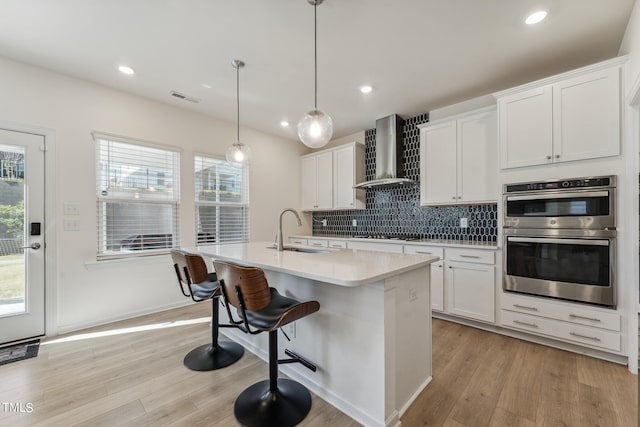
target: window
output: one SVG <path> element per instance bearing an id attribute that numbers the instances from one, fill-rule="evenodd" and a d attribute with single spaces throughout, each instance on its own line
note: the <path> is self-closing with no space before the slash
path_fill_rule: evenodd
<path id="1" fill-rule="evenodd" d="M 249 223 L 248 170 L 246 165 L 230 164 L 221 159 L 199 156 L 195 156 L 195 188 L 197 244 L 243 242 L 248 240 L 249 230 Z"/>
<path id="2" fill-rule="evenodd" d="M 179 246 L 179 153 L 173 150 L 157 148 L 94 135 L 97 145 L 97 209 L 98 259 L 113 258 L 167 252 L 168 248 Z"/>

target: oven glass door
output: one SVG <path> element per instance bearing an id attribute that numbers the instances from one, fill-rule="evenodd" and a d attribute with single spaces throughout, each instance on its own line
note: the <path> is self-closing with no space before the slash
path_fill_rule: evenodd
<path id="1" fill-rule="evenodd" d="M 606 239 L 580 239 L 532 237 L 506 237 L 506 275 L 542 280 L 607 287 L 611 285 L 611 270 L 610 241 Z"/>

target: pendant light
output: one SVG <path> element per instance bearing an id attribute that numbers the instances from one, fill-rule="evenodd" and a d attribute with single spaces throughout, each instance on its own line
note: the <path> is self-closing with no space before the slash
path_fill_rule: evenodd
<path id="1" fill-rule="evenodd" d="M 231 163 L 241 164 L 248 163 L 250 158 L 251 152 L 250 147 L 240 142 L 239 134 L 240 132 L 240 113 L 239 90 L 239 70 L 245 66 L 244 62 L 236 59 L 232 61 L 232 65 L 236 70 L 237 92 L 237 137 L 236 142 L 227 149 L 226 156 L 226 160 Z"/>
<path id="2" fill-rule="evenodd" d="M 317 108 L 317 14 L 317 6 L 321 4 L 324 0 L 307 0 L 314 8 L 314 80 L 315 84 L 314 91 L 314 109 L 310 111 L 302 118 L 298 124 L 298 135 L 302 143 L 311 148 L 319 148 L 327 144 L 331 139 L 333 132 L 333 123 L 331 117 Z"/>

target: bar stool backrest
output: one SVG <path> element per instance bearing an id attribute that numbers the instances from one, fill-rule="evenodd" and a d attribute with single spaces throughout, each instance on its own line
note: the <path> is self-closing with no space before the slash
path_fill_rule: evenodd
<path id="1" fill-rule="evenodd" d="M 177 268 L 176 272 L 180 281 L 185 284 L 195 284 L 200 283 L 206 280 L 208 276 L 207 266 L 204 260 L 200 255 L 191 253 L 182 250 L 174 249 L 170 251 L 172 259 Z"/>
<path id="2" fill-rule="evenodd" d="M 221 261 L 214 261 L 213 263 L 218 279 L 223 287 L 229 303 L 236 308 L 240 308 L 241 306 L 236 290 L 236 286 L 239 286 L 243 299 L 244 309 L 250 311 L 257 311 L 266 307 L 269 303 L 271 299 L 271 294 L 268 282 L 262 269 L 254 267 L 245 267 Z"/>

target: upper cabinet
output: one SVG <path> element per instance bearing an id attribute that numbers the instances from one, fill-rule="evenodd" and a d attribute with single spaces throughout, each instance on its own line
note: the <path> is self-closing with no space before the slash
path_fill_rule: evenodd
<path id="1" fill-rule="evenodd" d="M 301 159 L 302 180 L 302 210 L 332 209 L 333 205 L 333 159 L 331 151 L 307 156 Z"/>
<path id="2" fill-rule="evenodd" d="M 421 205 L 465 204 L 474 203 L 496 202 L 498 197 L 497 172 L 497 155 L 496 112 L 494 106 L 419 126 L 421 130 L 420 156 L 421 162 L 420 173 Z"/>
<path id="3" fill-rule="evenodd" d="M 620 87 L 621 59 L 616 59 L 517 88 L 496 94 L 498 106 L 500 157 L 500 165 L 503 169 L 620 155 L 620 131 L 621 91 Z"/>
<path id="4" fill-rule="evenodd" d="M 364 190 L 354 190 L 354 185 L 365 180 L 365 172 L 364 145 L 354 142 L 331 149 L 321 151 L 301 157 L 301 191 L 302 211 L 365 209 L 365 195 Z"/>

